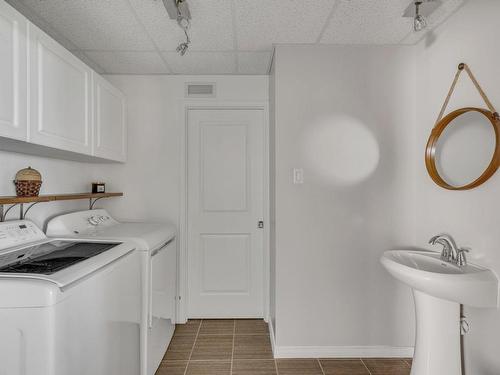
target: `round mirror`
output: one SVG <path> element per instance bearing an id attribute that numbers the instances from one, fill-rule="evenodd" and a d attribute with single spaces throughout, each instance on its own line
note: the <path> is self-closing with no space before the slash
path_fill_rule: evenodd
<path id="1" fill-rule="evenodd" d="M 426 166 L 430 176 L 441 187 L 452 190 L 464 190 L 471 189 L 480 185 L 490 178 L 497 171 L 499 158 L 499 123 L 498 116 L 487 110 L 476 108 L 463 108 L 449 114 L 440 121 L 432 131 L 426 150 Z"/>

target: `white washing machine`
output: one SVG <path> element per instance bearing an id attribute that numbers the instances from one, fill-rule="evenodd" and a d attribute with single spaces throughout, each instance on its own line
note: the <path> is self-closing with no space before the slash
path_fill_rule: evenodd
<path id="1" fill-rule="evenodd" d="M 117 222 L 104 208 L 86 211 L 80 211 L 55 217 L 47 225 L 46 234 L 51 237 L 71 237 L 125 241 L 134 241 L 141 256 L 142 292 L 141 349 L 141 375 L 153 375 L 159 366 L 170 342 L 175 328 L 176 314 L 177 284 L 177 251 L 175 241 L 176 229 L 170 225 L 154 223 L 128 222 Z"/>
<path id="2" fill-rule="evenodd" d="M 21 220 L 0 223 L 0 375 L 138 375 L 140 367 L 139 347 L 141 314 L 141 278 L 139 262 L 139 253 L 135 251 L 135 244 L 131 242 L 72 239 L 50 239 L 32 222 Z"/>

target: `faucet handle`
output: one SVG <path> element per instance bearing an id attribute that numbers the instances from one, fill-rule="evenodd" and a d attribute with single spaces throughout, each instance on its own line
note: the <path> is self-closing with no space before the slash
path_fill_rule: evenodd
<path id="1" fill-rule="evenodd" d="M 465 266 L 467 265 L 467 261 L 466 254 L 470 252 L 470 249 L 468 248 L 462 248 L 458 250 L 457 255 L 457 265 L 460 267 Z"/>

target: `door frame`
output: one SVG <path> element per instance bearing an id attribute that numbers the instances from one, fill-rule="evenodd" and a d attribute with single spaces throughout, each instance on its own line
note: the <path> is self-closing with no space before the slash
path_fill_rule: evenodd
<path id="1" fill-rule="evenodd" d="M 265 322 L 269 321 L 270 289 L 270 209 L 269 188 L 270 184 L 269 167 L 270 148 L 269 141 L 269 104 L 267 100 L 259 101 L 214 101 L 214 99 L 181 99 L 178 104 L 177 123 L 182 125 L 179 137 L 180 142 L 179 155 L 179 178 L 180 182 L 179 201 L 179 211 L 178 276 L 177 323 L 181 324 L 186 323 L 188 316 L 187 306 L 188 296 L 188 266 L 187 255 L 188 217 L 187 212 L 188 196 L 187 192 L 188 184 L 187 168 L 188 148 L 188 114 L 190 110 L 263 110 L 264 137 L 263 178 L 263 219 L 265 224 L 263 231 L 263 294 L 263 315 Z"/>

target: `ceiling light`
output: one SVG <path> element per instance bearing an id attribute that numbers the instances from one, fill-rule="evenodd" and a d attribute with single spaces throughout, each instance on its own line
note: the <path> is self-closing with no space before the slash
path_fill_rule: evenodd
<path id="1" fill-rule="evenodd" d="M 182 56 L 184 56 L 186 53 L 188 49 L 189 45 L 187 42 L 182 42 L 184 43 L 181 43 L 177 46 L 176 51 L 177 52 Z"/>
<path id="2" fill-rule="evenodd" d="M 416 1 L 415 4 L 415 15 L 413 23 L 414 31 L 417 32 L 421 31 L 427 27 L 427 22 L 425 18 L 420 12 L 420 6 L 422 3 L 422 1 Z"/>
<path id="3" fill-rule="evenodd" d="M 186 38 L 186 42 L 182 42 L 177 46 L 176 50 L 181 56 L 185 55 L 188 49 L 191 42 L 189 35 L 189 29 L 191 25 L 190 21 L 191 17 L 188 4 L 186 0 L 163 0 L 164 5 L 170 18 L 176 20 L 179 26 L 184 32 Z"/>

